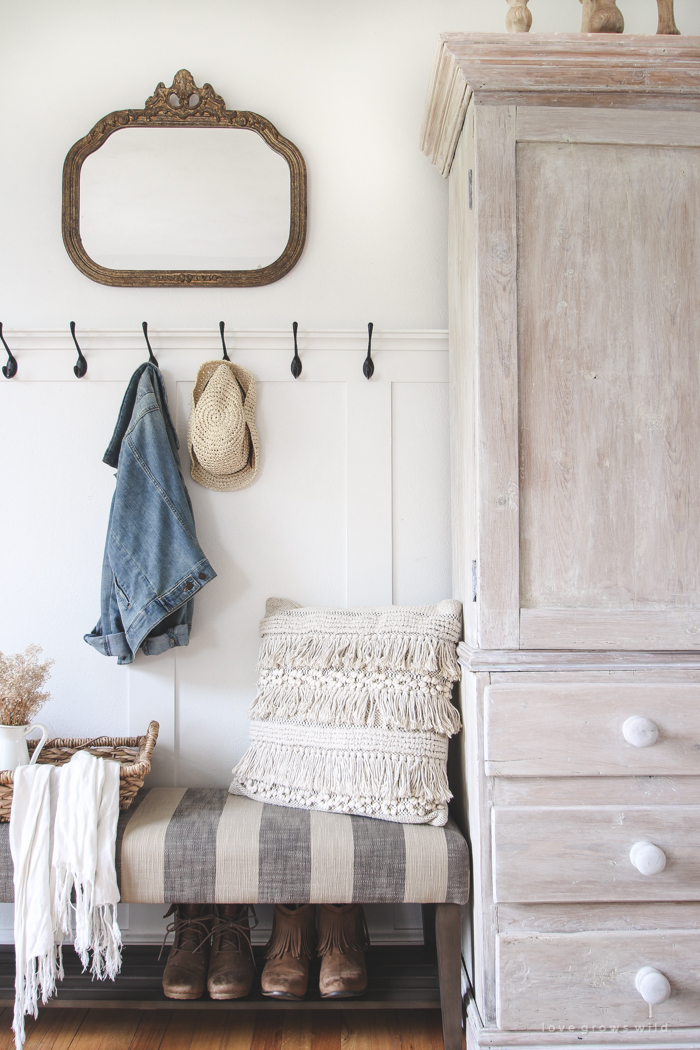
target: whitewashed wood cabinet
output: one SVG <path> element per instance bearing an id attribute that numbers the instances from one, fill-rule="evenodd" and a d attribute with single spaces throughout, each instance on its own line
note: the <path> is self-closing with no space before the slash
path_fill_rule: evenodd
<path id="1" fill-rule="evenodd" d="M 468 1040 L 470 1047 L 699 1046 L 700 1038 L 700 324 L 700 38 L 446 34 L 439 42 L 423 128 L 423 149 L 450 180 L 450 345 L 454 590 L 466 609 L 461 698 L 466 734 L 453 780 L 463 782 L 463 814 L 472 841 L 474 901 L 464 944 L 469 975 Z"/>

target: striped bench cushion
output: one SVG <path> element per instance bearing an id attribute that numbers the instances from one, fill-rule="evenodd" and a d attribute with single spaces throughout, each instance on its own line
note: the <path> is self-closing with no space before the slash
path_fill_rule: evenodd
<path id="1" fill-rule="evenodd" d="M 469 884 L 469 854 L 465 839 L 451 820 L 443 827 L 398 824 L 371 818 L 293 809 L 265 804 L 228 793 L 226 789 L 153 788 L 140 793 L 131 809 L 120 815 L 117 845 L 117 872 L 124 903 L 286 903 L 324 902 L 341 903 L 467 903 Z M 0 825 L 0 899 L 12 901 L 12 864 L 9 851 L 9 824 Z"/>

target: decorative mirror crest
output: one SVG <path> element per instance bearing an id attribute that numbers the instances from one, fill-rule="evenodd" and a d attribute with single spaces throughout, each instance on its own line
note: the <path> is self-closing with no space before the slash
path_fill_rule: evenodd
<path id="1" fill-rule="evenodd" d="M 176 74 L 170 87 L 160 82 L 141 110 L 116 111 L 99 120 L 86 136 L 75 143 L 65 158 L 63 173 L 63 203 L 62 228 L 64 243 L 69 256 L 78 269 L 94 281 L 113 286 L 252 286 L 272 283 L 287 274 L 298 261 L 304 246 L 306 231 L 306 165 L 298 148 L 280 134 L 274 125 L 261 115 L 249 111 L 227 110 L 225 100 L 207 82 L 199 88 L 188 70 L 182 69 Z M 123 128 L 194 128 L 249 129 L 262 137 L 269 147 L 288 163 L 290 178 L 290 205 L 289 238 L 281 255 L 271 263 L 254 269 L 110 269 L 93 260 L 84 249 L 80 227 L 81 203 L 80 175 L 84 161 L 102 146 L 111 135 Z"/>

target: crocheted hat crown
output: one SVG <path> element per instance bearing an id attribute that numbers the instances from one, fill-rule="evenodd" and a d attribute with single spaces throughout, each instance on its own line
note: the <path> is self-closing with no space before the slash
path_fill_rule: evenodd
<path id="1" fill-rule="evenodd" d="M 192 408 L 188 425 L 188 446 L 191 458 L 191 475 L 194 480 L 207 487 L 217 490 L 234 490 L 244 487 L 252 481 L 257 471 L 258 441 L 255 420 L 255 381 L 252 374 L 234 363 L 218 360 L 201 365 L 192 394 Z"/>
<path id="2" fill-rule="evenodd" d="M 249 460 L 250 440 L 243 409 L 244 404 L 241 388 L 232 373 L 222 363 L 208 382 L 193 412 L 192 437 L 192 446 L 198 460 L 206 470 L 217 476 L 235 473 L 242 469 Z"/>

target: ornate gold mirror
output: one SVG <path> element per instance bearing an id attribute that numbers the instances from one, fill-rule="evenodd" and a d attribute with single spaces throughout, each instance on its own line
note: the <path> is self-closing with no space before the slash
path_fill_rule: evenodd
<path id="1" fill-rule="evenodd" d="M 289 272 L 301 256 L 306 234 L 306 168 L 301 152 L 264 117 L 252 112 L 227 110 L 224 101 L 208 83 L 199 88 L 187 70 L 180 70 L 169 89 L 161 82 L 142 110 L 122 110 L 106 116 L 69 150 L 63 169 L 63 242 L 72 261 L 88 278 L 111 286 L 252 286 L 272 283 Z"/>

